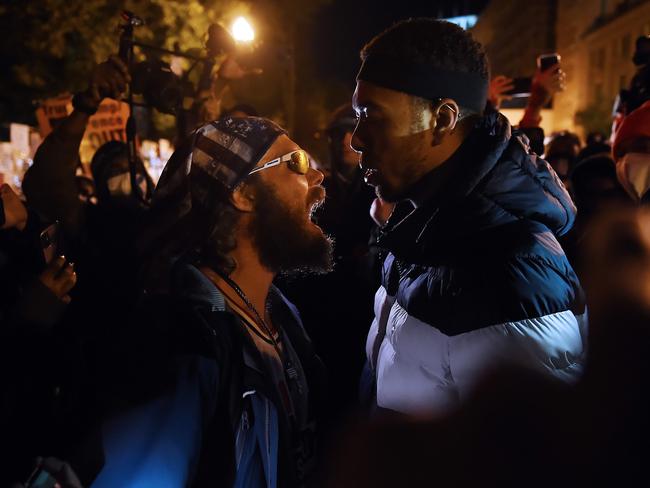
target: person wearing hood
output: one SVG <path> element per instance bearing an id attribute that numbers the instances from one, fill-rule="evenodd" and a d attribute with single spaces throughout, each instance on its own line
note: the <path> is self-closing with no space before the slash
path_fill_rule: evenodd
<path id="1" fill-rule="evenodd" d="M 97 196 L 97 204 L 80 199 L 76 170 L 79 162 L 79 148 L 91 116 L 106 96 L 119 100 L 129 78 L 127 67 L 118 57 L 112 57 L 93 69 L 87 89 L 73 96 L 73 112 L 59 123 L 38 148 L 32 165 L 25 175 L 22 188 L 30 208 L 46 222 L 59 221 L 61 232 L 57 247 L 74 265 L 78 281 L 70 294 L 71 300 L 59 327 L 60 342 L 66 345 L 65 366 L 61 380 L 67 385 L 70 415 L 65 418 L 66 435 L 57 440 L 70 445 L 75 452 L 65 456 L 85 486 L 102 461 L 101 447 L 94 439 L 97 420 L 104 408 L 100 395 L 103 385 L 119 371 L 121 360 L 114 352 L 117 347 L 115 337 L 130 341 L 136 330 L 129 318 L 133 316 L 140 289 L 136 278 L 139 262 L 135 250 L 135 239 L 148 208 L 154 185 L 141 162 L 137 162 L 136 189 L 132 191 L 125 143 L 116 140 L 98 148 L 91 163 Z"/>
<path id="2" fill-rule="evenodd" d="M 362 63 L 352 104 L 359 117 L 351 144 L 360 154 L 365 179 L 383 200 L 398 203 L 377 242 L 390 253 L 384 261 L 382 283 L 375 296 L 375 318 L 369 331 L 366 348 L 369 369 L 375 381 L 374 399 L 378 408 L 413 414 L 440 414 L 457 408 L 467 398 L 484 375 L 504 364 L 518 364 L 565 382 L 576 382 L 583 370 L 586 324 L 585 307 L 579 282 L 557 239 L 572 227 L 576 210 L 567 192 L 550 165 L 531 152 L 526 137 L 513 130 L 505 117 L 485 107 L 488 87 L 488 62 L 481 46 L 464 29 L 444 21 L 421 18 L 398 23 L 370 41 L 361 52 Z"/>
<path id="3" fill-rule="evenodd" d="M 69 243 L 85 239 L 87 232 L 86 223 L 92 219 L 88 207 L 79 197 L 78 184 L 75 177 L 79 161 L 79 149 L 91 116 L 96 113 L 105 97 L 119 99 L 131 77 L 126 66 L 117 56 L 111 56 L 108 60 L 96 66 L 91 75 L 88 88 L 74 96 L 72 102 L 73 112 L 62 120 L 45 139 L 35 154 L 34 163 L 26 173 L 23 183 L 23 190 L 31 207 L 48 220 L 60 220 Z M 132 214 L 146 205 L 153 191 L 153 183 L 141 161 L 137 162 L 136 180 L 139 184 L 135 192 L 131 191 L 126 145 L 116 140 L 100 146 L 90 164 L 97 191 L 97 205 L 106 213 L 116 207 L 122 208 L 128 205 Z"/>
<path id="4" fill-rule="evenodd" d="M 97 150 L 91 162 L 91 169 L 96 190 L 96 204 L 80 198 L 78 181 L 76 174 L 79 158 L 79 149 L 90 118 L 98 109 L 104 97 L 119 99 L 130 79 L 127 67 L 118 57 L 113 56 L 93 69 L 87 89 L 73 96 L 73 110 L 45 139 L 35 154 L 34 162 L 25 175 L 22 188 L 30 207 L 46 221 L 60 221 L 66 256 L 77 264 L 79 283 L 76 292 L 85 298 L 76 301 L 75 306 L 93 302 L 88 308 L 93 311 L 97 297 L 113 296 L 116 302 L 122 302 L 137 293 L 130 285 L 135 281 L 124 278 L 136 268 L 133 252 L 133 243 L 155 186 L 142 162 L 138 159 L 136 169 L 137 190 L 132 192 L 126 143 L 119 141 L 108 142 Z"/>

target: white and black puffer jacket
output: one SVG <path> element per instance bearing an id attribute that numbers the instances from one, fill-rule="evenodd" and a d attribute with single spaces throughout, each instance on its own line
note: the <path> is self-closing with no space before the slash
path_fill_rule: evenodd
<path id="1" fill-rule="evenodd" d="M 376 402 L 379 407 L 407 413 L 443 413 L 460 404 L 487 373 L 502 366 L 520 365 L 568 382 L 576 381 L 582 373 L 586 341 L 586 310 L 579 282 L 556 238 L 571 229 L 575 215 L 575 207 L 560 181 L 547 163 L 530 152 L 525 136 L 512 131 L 507 120 L 496 112 L 487 114 L 452 158 L 417 184 L 422 202 L 404 218 L 400 217 L 400 204 L 377 242 L 390 253 L 384 260 L 382 282 L 375 299 L 375 317 L 367 339 L 368 364 L 376 380 Z M 440 171 L 445 171 L 445 186 L 439 187 Z"/>

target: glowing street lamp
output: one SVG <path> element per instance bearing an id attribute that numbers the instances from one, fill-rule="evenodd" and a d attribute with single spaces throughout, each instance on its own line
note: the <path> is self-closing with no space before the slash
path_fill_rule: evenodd
<path id="1" fill-rule="evenodd" d="M 253 41 L 255 36 L 254 31 L 252 27 L 248 21 L 243 17 L 238 17 L 234 22 L 232 26 L 232 34 L 234 39 L 238 42 L 249 42 Z"/>

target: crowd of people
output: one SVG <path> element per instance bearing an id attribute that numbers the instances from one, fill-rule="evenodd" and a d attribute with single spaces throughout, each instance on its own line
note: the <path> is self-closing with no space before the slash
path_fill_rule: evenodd
<path id="1" fill-rule="evenodd" d="M 644 281 L 650 270 L 650 217 L 644 208 L 650 196 L 650 100 L 623 108 L 610 137 L 594 132 L 583 141 L 568 131 L 546 137 L 540 126 L 542 109 L 564 86 L 566 75 L 559 63 L 536 72 L 522 120 L 515 128 L 498 110 L 513 81 L 490 73 L 486 53 L 467 31 L 445 21 L 421 18 L 397 23 L 365 44 L 352 100 L 334 111 L 326 130 L 331 156 L 325 170 L 281 127 L 244 104 L 222 111 L 219 103 L 200 111 L 203 121 L 181 140 L 155 187 L 142 162 L 130 160 L 128 145 L 115 141 L 102 146 L 92 158 L 92 187 L 77 177 L 79 147 L 89 119 L 105 97 L 120 98 L 131 78 L 126 64 L 116 56 L 95 67 L 86 90 L 73 97 L 74 110 L 41 144 L 23 181 L 23 200 L 6 184 L 0 188 L 1 343 L 3 457 L 0 486 L 123 487 L 233 486 L 238 487 L 351 487 L 588 484 L 626 484 L 643 477 L 648 433 L 646 378 L 650 292 Z M 247 75 L 230 57 L 217 72 L 221 82 Z"/>

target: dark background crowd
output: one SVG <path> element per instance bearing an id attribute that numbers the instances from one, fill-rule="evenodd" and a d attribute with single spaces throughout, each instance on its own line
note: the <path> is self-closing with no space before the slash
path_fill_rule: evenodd
<path id="1" fill-rule="evenodd" d="M 650 37 L 640 37 L 632 54 L 637 71 L 612 113 L 612 133 L 590 132 L 583 138 L 572 132 L 543 133 L 542 112 L 575 74 L 558 59 L 547 67 L 539 66 L 531 79 L 523 115 L 517 127 L 528 139 L 530 151 L 546 161 L 569 192 L 578 211 L 575 225 L 560 241 L 585 290 L 589 313 L 589 354 L 584 377 L 577 386 L 558 385 L 516 369 L 505 369 L 487 377 L 464 407 L 448 417 L 432 419 L 388 415 L 372 422 L 359 392 L 366 356 L 366 336 L 374 315 L 373 298 L 379 283 L 384 254 L 376 239 L 395 206 L 378 199 L 359 168 L 359 154 L 350 147 L 357 116 L 347 97 L 331 96 L 340 103 L 319 126 L 318 141 L 327 152 L 310 163 L 325 174 L 326 199 L 315 215 L 316 222 L 334 241 L 334 272 L 322 275 L 279 277 L 276 284 L 296 306 L 328 374 L 328 393 L 321 401 L 326 453 L 321 482 L 335 487 L 462 485 L 623 485 L 648 476 L 645 464 L 649 436 L 647 383 L 650 306 L 650 215 L 645 207 L 650 200 Z M 120 98 L 134 80 L 123 57 L 115 54 L 89 72 L 79 74 L 72 111 L 41 144 L 23 180 L 20 194 L 7 183 L 0 188 L 0 300 L 1 450 L 0 487 L 25 481 L 36 466 L 44 466 L 65 486 L 90 486 L 103 464 L 101 420 L 141 402 L 156 389 L 167 345 L 166 331 L 152 329 L 142 309 L 145 252 L 142 242 L 155 185 L 143 162 L 132 155 L 130 142 L 110 141 L 96 151 L 90 164 L 92 179 L 80 175 L 79 148 L 91 115 L 103 98 Z M 174 115 L 179 121 L 172 134 L 177 148 L 183 147 L 184 136 L 202 122 L 222 117 L 274 116 L 271 105 L 224 102 L 225 87 L 259 75 L 221 44 L 222 56 L 191 89 L 192 101 Z M 497 110 L 516 94 L 514 79 L 492 72 L 488 104 Z M 282 120 L 301 134 L 297 117 Z"/>

